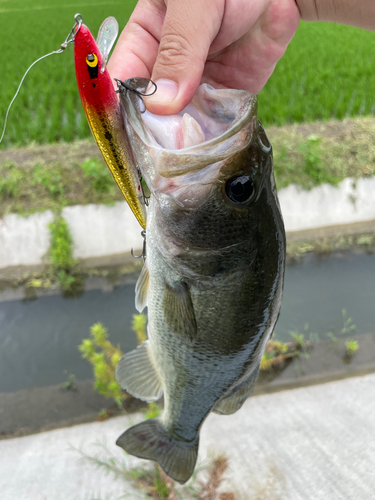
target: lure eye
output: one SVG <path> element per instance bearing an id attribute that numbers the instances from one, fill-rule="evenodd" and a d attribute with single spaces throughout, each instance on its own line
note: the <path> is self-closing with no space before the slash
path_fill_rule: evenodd
<path id="1" fill-rule="evenodd" d="M 252 197 L 255 190 L 253 181 L 246 175 L 239 176 L 233 177 L 227 181 L 225 188 L 226 193 L 228 197 L 233 203 L 238 204 L 244 204 L 248 202 Z"/>
<path id="2" fill-rule="evenodd" d="M 86 58 L 86 62 L 89 67 L 96 67 L 98 64 L 98 59 L 96 55 L 97 54 L 88 54 Z"/>

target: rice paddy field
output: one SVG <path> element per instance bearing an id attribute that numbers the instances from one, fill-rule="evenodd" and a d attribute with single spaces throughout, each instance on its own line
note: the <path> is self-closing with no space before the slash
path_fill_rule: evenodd
<path id="1" fill-rule="evenodd" d="M 265 126 L 362 116 L 375 115 L 375 73 L 374 69 L 375 33 L 354 28 L 326 23 L 301 23 L 296 35 L 266 86 L 259 95 L 259 115 Z M 95 36 L 102 21 L 110 15 L 116 16 L 122 29 L 136 4 L 135 0 L 101 0 L 71 3 L 54 0 L 0 0 L 1 59 L 0 122 L 1 128 L 6 110 L 24 72 L 33 61 L 48 52 L 58 49 L 73 25 L 75 13 L 79 12 Z M 69 142 L 89 137 L 90 133 L 81 106 L 75 80 L 73 47 L 69 46 L 63 54 L 55 55 L 40 62 L 29 73 L 10 113 L 6 135 L 1 148 L 34 142 L 39 143 Z"/>

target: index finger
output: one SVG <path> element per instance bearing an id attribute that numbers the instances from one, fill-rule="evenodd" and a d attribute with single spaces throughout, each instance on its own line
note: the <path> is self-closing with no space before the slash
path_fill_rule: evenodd
<path id="1" fill-rule="evenodd" d="M 165 14 L 165 6 L 163 1 L 157 2 L 150 2 L 147 0 L 141 0 L 135 8 L 128 22 L 120 36 L 107 66 L 110 74 L 112 78 L 117 78 L 123 81 L 129 78 L 137 77 L 150 78 L 158 52 L 159 45 Z"/>

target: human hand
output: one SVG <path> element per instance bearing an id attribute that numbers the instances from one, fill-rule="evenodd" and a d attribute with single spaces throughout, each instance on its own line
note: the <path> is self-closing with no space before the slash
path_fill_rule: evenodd
<path id="1" fill-rule="evenodd" d="M 155 114 L 175 114 L 182 110 L 191 100 L 200 83 L 207 83 L 216 88 L 236 88 L 258 93 L 271 75 L 277 62 L 283 55 L 299 24 L 300 16 L 295 0 L 139 0 L 137 5 L 118 41 L 108 65 L 111 76 L 123 80 L 133 77 L 150 78 L 157 83 L 158 91 L 152 96 L 145 99 L 147 108 Z"/>

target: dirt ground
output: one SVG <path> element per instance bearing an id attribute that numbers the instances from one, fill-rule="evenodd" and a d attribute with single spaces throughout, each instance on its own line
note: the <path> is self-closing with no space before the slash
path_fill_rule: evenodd
<path id="1" fill-rule="evenodd" d="M 9 213 L 19 213 L 25 215 L 33 212 L 48 210 L 59 211 L 62 206 L 91 203 L 111 203 L 124 199 L 112 178 L 105 190 L 96 189 L 97 176 L 110 175 L 93 140 L 85 140 L 67 144 L 38 145 L 0 150 L 0 217 Z M 308 189 L 325 182 L 336 184 L 346 177 L 360 178 L 375 175 L 375 118 L 362 118 L 309 124 L 289 125 L 282 127 L 270 127 L 266 130 L 272 144 L 274 153 L 274 170 L 278 189 L 293 183 L 298 184 Z M 90 179 L 84 173 L 82 166 L 85 160 L 100 161 L 102 172 L 96 171 Z"/>

